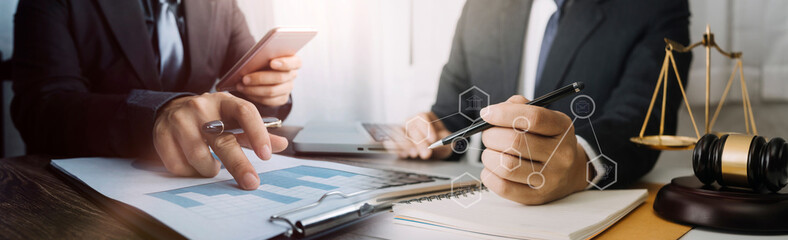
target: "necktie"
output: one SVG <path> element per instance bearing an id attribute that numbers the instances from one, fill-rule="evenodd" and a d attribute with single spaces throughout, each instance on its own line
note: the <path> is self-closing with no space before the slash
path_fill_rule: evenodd
<path id="1" fill-rule="evenodd" d="M 178 81 L 181 68 L 183 64 L 184 52 L 181 36 L 178 26 L 176 15 L 178 5 L 177 0 L 159 0 L 158 11 L 156 17 L 156 26 L 159 54 L 159 67 L 160 79 L 165 90 L 172 89 Z"/>
<path id="2" fill-rule="evenodd" d="M 536 80 L 537 86 L 541 81 L 542 75 L 546 59 L 549 54 L 552 45 L 556 35 L 558 29 L 558 25 L 563 5 L 566 0 L 555 0 L 557 7 L 557 9 L 549 19 L 547 24 L 543 38 L 542 44 L 540 50 L 540 54 L 538 62 L 536 77 L 535 82 Z"/>

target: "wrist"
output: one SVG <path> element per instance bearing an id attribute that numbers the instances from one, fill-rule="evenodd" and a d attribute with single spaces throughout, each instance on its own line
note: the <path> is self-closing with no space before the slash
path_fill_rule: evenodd
<path id="1" fill-rule="evenodd" d="M 193 98 L 196 96 L 191 96 L 185 95 L 187 96 L 181 96 L 171 99 L 162 105 L 161 107 L 156 113 L 155 119 L 158 120 L 160 116 L 164 115 L 164 114 L 169 112 L 177 106 L 181 105 L 182 102 L 188 101 L 188 99 Z"/>
<path id="2" fill-rule="evenodd" d="M 128 137 L 129 141 L 133 143 L 130 149 L 136 149 L 137 155 L 142 157 L 148 155 L 155 156 L 155 151 L 152 142 L 154 131 L 154 126 L 158 120 L 158 116 L 163 112 L 164 106 L 168 103 L 177 98 L 194 95 L 193 93 L 183 92 L 166 92 L 147 90 L 142 90 L 136 89 L 129 92 L 125 103 L 127 110 L 126 114 L 130 133 Z M 123 146 L 124 148 L 129 146 Z"/>
<path id="3" fill-rule="evenodd" d="M 588 186 L 590 181 L 595 178 L 597 173 L 594 167 L 590 166 L 589 163 L 590 159 L 583 146 L 579 142 L 577 145 L 577 150 L 576 161 L 583 164 L 581 168 L 585 171 L 581 171 L 582 177 L 578 182 L 578 187 L 579 191 L 585 190 Z"/>

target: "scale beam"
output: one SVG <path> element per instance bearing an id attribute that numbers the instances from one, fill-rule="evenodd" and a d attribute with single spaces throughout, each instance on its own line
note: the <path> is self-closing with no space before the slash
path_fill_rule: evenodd
<path id="1" fill-rule="evenodd" d="M 743 108 L 746 133 L 758 135 L 751 104 L 744 77 L 741 56 L 742 52 L 728 52 L 721 49 L 714 39 L 714 35 L 708 25 L 702 41 L 686 46 L 670 39 L 664 38 L 666 45 L 665 50 L 666 54 L 660 74 L 639 135 L 629 140 L 642 146 L 658 150 L 685 150 L 692 149 L 700 135 L 681 79 L 673 56 L 674 52 L 683 53 L 689 52 L 702 45 L 706 50 L 706 90 L 704 118 L 705 134 L 711 133 L 714 125 L 724 103 L 737 72 L 739 73 L 743 99 Z M 663 135 L 667 87 L 671 64 L 686 106 L 696 135 L 696 138 L 680 136 Z M 710 118 L 710 77 L 711 48 L 716 49 L 718 53 L 737 62 L 715 111 L 714 116 Z M 658 135 L 645 136 L 645 131 L 650 119 L 653 108 L 660 92 L 662 87 L 662 100 L 660 126 Z"/>

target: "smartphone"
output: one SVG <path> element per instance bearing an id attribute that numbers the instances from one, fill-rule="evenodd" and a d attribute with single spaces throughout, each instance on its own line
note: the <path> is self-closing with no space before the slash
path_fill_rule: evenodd
<path id="1" fill-rule="evenodd" d="M 245 54 L 222 78 L 216 86 L 216 91 L 231 91 L 235 90 L 235 86 L 240 83 L 243 76 L 253 72 L 268 69 L 270 61 L 275 58 L 293 56 L 317 34 L 316 30 L 312 28 L 300 28 L 278 27 L 272 29 Z"/>

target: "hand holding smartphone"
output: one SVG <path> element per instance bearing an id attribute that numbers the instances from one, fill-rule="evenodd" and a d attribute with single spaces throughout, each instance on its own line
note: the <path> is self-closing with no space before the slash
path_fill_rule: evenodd
<path id="1" fill-rule="evenodd" d="M 296 28 L 278 27 L 272 29 L 245 54 L 222 78 L 216 86 L 217 91 L 230 91 L 235 90 L 235 86 L 240 83 L 242 78 L 247 74 L 269 68 L 269 64 L 272 59 L 282 57 L 293 56 L 317 34 L 317 30 L 310 28 Z"/>

